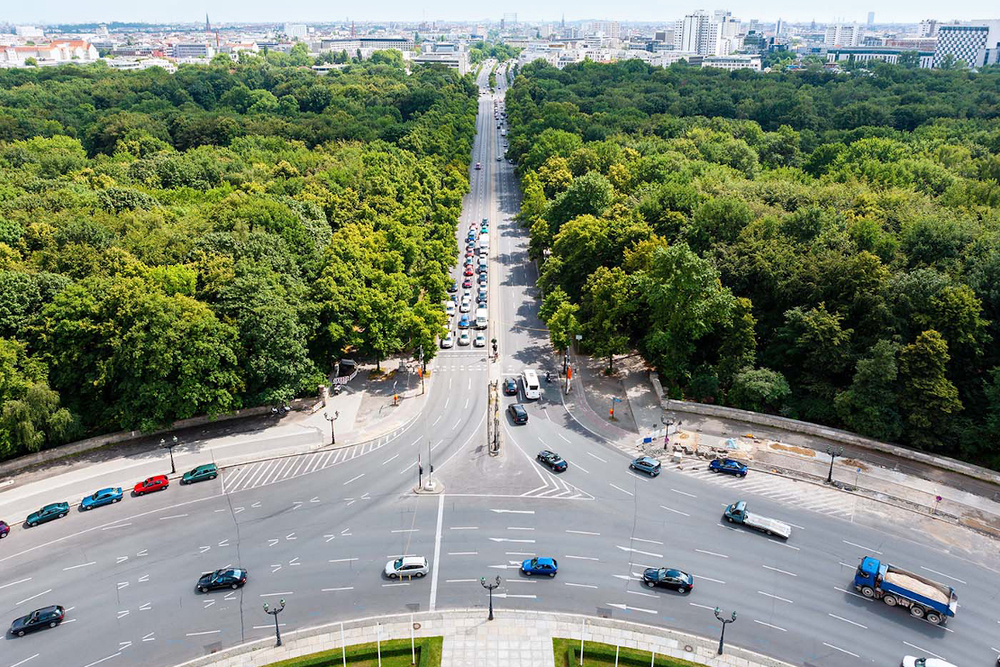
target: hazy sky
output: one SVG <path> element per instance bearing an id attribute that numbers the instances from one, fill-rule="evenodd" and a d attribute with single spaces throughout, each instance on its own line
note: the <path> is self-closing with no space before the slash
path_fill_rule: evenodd
<path id="1" fill-rule="evenodd" d="M 495 3 L 464 0 L 383 0 L 361 4 L 329 2 L 318 0 L 253 1 L 239 0 L 166 0 L 139 2 L 132 0 L 102 0 L 98 2 L 81 2 L 77 0 L 40 0 L 32 3 L 7 0 L 0 12 L 0 21 L 23 23 L 101 21 L 203 21 L 206 10 L 213 21 L 332 21 L 347 17 L 357 20 L 498 20 L 504 12 L 517 12 L 520 20 L 558 20 L 565 11 L 567 20 L 605 19 L 665 22 L 680 17 L 694 9 L 728 9 L 738 18 L 771 21 L 779 17 L 793 21 L 865 21 L 868 11 L 876 11 L 876 22 L 916 22 L 925 18 L 950 19 L 1000 18 L 1000 9 L 995 0 L 969 0 L 949 7 L 942 15 L 942 4 L 925 0 L 844 0 L 810 3 L 799 0 L 718 0 L 718 4 L 699 4 L 697 0 L 655 4 L 639 0 L 572 0 L 513 0 Z"/>

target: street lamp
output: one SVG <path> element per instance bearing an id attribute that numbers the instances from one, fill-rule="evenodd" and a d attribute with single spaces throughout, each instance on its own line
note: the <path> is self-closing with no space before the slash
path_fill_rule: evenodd
<path id="1" fill-rule="evenodd" d="M 492 594 L 494 589 L 500 586 L 501 582 L 501 577 L 496 575 L 495 582 L 487 583 L 486 578 L 482 577 L 480 581 L 481 585 L 489 591 L 489 610 L 488 621 L 494 620 L 492 600 Z"/>
<path id="2" fill-rule="evenodd" d="M 169 443 L 167 440 L 161 438 L 160 445 L 161 448 L 167 448 L 169 452 L 170 456 L 171 466 L 171 474 L 175 474 L 176 470 L 173 455 L 173 449 L 178 443 L 178 439 L 176 434 Z"/>
<path id="3" fill-rule="evenodd" d="M 714 610 L 715 617 L 722 622 L 722 631 L 718 651 L 718 655 L 723 655 L 724 637 L 725 629 L 726 625 L 735 621 L 737 616 L 737 611 L 732 611 L 730 619 L 723 618 L 720 614 L 722 608 L 716 607 Z"/>
<path id="4" fill-rule="evenodd" d="M 285 601 L 282 597 L 279 602 L 279 606 L 272 609 L 269 609 L 268 603 L 263 603 L 263 608 L 266 613 L 272 615 L 275 621 L 276 639 L 276 646 L 281 647 L 282 643 L 280 635 L 280 630 L 278 620 L 278 615 L 285 607 Z"/>
<path id="5" fill-rule="evenodd" d="M 837 457 L 844 454 L 844 447 L 835 448 L 831 446 L 826 447 L 826 452 L 830 457 L 830 464 L 827 481 L 828 485 L 833 483 L 832 475 L 834 462 Z"/>
<path id="6" fill-rule="evenodd" d="M 334 423 L 339 417 L 339 411 L 335 411 L 334 416 L 331 418 L 327 412 L 324 412 L 324 416 L 331 424 L 331 445 L 335 445 L 335 430 Z"/>

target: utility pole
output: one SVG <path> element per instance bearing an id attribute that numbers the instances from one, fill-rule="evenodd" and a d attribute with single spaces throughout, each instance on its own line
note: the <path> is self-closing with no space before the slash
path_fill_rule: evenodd
<path id="1" fill-rule="evenodd" d="M 829 445 L 826 449 L 827 454 L 831 456 L 827 481 L 828 485 L 833 483 L 832 475 L 834 462 L 837 457 L 844 455 L 844 448 L 842 447 L 835 448 Z"/>

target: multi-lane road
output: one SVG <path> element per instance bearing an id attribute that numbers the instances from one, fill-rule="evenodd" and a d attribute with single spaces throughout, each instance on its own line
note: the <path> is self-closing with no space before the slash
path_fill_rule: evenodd
<path id="1" fill-rule="evenodd" d="M 261 603 L 287 600 L 280 620 L 286 630 L 362 616 L 485 604 L 479 577 L 501 575 L 498 606 L 607 615 L 713 636 L 719 631 L 711 609 L 720 606 L 740 613 L 727 635 L 731 642 L 804 666 L 896 665 L 903 654 L 939 655 L 960 666 L 991 665 L 1000 651 L 997 553 L 972 553 L 928 538 L 926 522 L 882 524 L 883 517 L 855 511 L 851 498 L 828 490 L 753 474 L 744 479 L 719 479 L 695 470 L 670 469 L 654 480 L 628 470 L 628 458 L 579 426 L 563 407 L 558 386 L 543 384 L 542 399 L 526 403 L 530 422 L 516 427 L 505 419 L 503 455 L 494 459 L 486 453 L 487 380 L 555 367 L 537 311 L 534 265 L 527 259 L 527 233 L 513 220 L 519 201 L 512 164 L 496 160 L 504 142 L 493 116 L 493 99 L 503 99 L 503 75 L 496 95 L 482 94 L 473 158 L 483 169 L 470 171 L 471 185 L 455 237 L 461 243 L 472 222 L 489 219 L 491 240 L 489 279 L 490 336 L 499 339 L 499 360 L 489 361 L 489 348 L 459 347 L 442 351 L 432 366 L 435 377 L 421 418 L 382 446 L 289 457 L 225 470 L 219 479 L 124 502 L 16 533 L 0 544 L 0 620 L 7 621 L 42 605 L 61 604 L 69 611 L 62 627 L 3 643 L 0 667 L 169 665 L 274 632 Z M 956 587 L 961 609 L 945 629 L 859 597 L 849 585 L 861 555 L 873 554 Z M 721 522 L 723 506 L 739 497 L 794 526 L 787 544 Z M 636 578 L 644 566 L 675 566 L 694 574 L 694 589 L 686 595 L 648 590 Z M 196 594 L 199 573 L 229 565 L 247 568 L 250 582 L 241 590 Z M 402 553 L 427 556 L 432 570 L 425 579 L 398 582 L 382 577 L 385 561 Z M 559 562 L 558 577 L 542 580 L 520 576 L 516 564 L 530 555 L 554 556 Z M 444 485 L 443 495 L 414 495 L 418 456 Z M 533 460 L 541 448 L 555 449 L 570 461 L 567 472 L 555 476 Z M 485 91 L 489 66 L 479 77 Z"/>

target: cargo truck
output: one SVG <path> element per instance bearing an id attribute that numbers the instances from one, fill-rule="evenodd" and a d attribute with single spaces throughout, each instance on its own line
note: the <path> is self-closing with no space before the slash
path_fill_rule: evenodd
<path id="1" fill-rule="evenodd" d="M 957 595 L 953 588 L 917 574 L 903 570 L 873 557 L 864 556 L 856 571 L 854 581 L 855 588 L 865 597 L 873 599 L 880 599 L 889 606 L 897 606 L 908 608 L 912 616 L 925 619 L 932 623 L 944 625 L 949 617 L 953 617 L 957 609 Z"/>
<path id="2" fill-rule="evenodd" d="M 751 513 L 747 511 L 746 502 L 741 500 L 728 506 L 724 513 L 724 517 L 728 522 L 741 524 L 771 536 L 775 536 L 785 539 L 789 538 L 791 531 L 790 526 L 777 520 Z"/>

